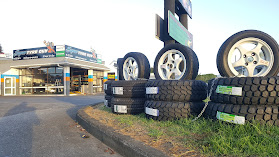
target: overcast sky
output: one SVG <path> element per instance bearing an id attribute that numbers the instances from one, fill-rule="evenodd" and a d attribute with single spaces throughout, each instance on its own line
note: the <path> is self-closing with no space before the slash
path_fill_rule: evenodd
<path id="1" fill-rule="evenodd" d="M 155 38 L 155 15 L 156 13 L 163 17 L 164 0 L 74 0 L 50 0 L 46 1 L 36 0 L 0 0 L 0 43 L 5 53 L 12 53 L 12 50 L 39 47 L 44 47 L 44 40 L 50 41 L 57 45 L 68 45 L 89 51 L 91 47 L 108 63 L 118 58 L 122 58 L 127 52 L 143 52 L 148 58 L 153 68 L 155 58 L 157 54 L 163 47 L 163 43 Z M 194 49 L 199 59 L 200 66 L 199 73 L 204 74 L 211 73 L 218 74 L 216 63 L 216 56 L 219 49 L 223 42 L 233 34 L 246 29 L 255 29 L 263 31 L 271 35 L 275 40 L 279 41 L 279 10 L 279 0 L 192 0 L 193 12 L 193 19 L 189 20 L 189 30 L 193 35 L 194 39 L 193 43 Z"/>

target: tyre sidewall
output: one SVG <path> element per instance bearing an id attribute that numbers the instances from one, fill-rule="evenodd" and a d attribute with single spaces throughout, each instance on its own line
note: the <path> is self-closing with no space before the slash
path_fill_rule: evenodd
<path id="1" fill-rule="evenodd" d="M 198 72 L 194 72 L 193 67 L 193 61 L 195 57 L 193 55 L 193 51 L 189 48 L 183 45 L 179 44 L 171 44 L 164 47 L 164 48 L 160 50 L 155 59 L 154 64 L 154 74 L 157 80 L 162 80 L 161 76 L 159 74 L 159 70 L 158 72 L 159 67 L 158 63 L 162 55 L 168 51 L 174 49 L 179 51 L 184 55 L 186 62 L 186 69 L 184 75 L 179 79 L 182 80 L 189 80 L 195 77 L 193 75 Z"/>
<path id="2" fill-rule="evenodd" d="M 122 64 L 122 72 L 123 80 L 125 80 L 124 75 L 124 71 L 123 66 L 124 68 L 124 62 L 125 62 L 127 58 L 132 57 L 137 62 L 138 68 L 138 78 L 144 78 L 149 79 L 150 73 L 150 66 L 149 62 L 147 58 L 144 54 L 137 52 L 132 52 L 128 53 L 124 56 Z"/>
<path id="3" fill-rule="evenodd" d="M 231 77 L 235 76 L 232 72 L 229 67 L 229 64 L 227 60 L 228 59 L 228 55 L 233 45 L 237 42 L 243 39 L 251 37 L 257 38 L 262 40 L 268 44 L 271 48 L 273 52 L 274 57 L 274 61 L 273 66 L 269 73 L 265 76 L 276 76 L 278 72 L 279 64 L 279 47 L 276 41 L 269 35 L 263 32 L 255 30 L 246 30 L 237 33 L 233 35 L 224 42 L 220 48 L 218 52 L 217 59 L 217 67 L 221 75 L 227 77 Z"/>

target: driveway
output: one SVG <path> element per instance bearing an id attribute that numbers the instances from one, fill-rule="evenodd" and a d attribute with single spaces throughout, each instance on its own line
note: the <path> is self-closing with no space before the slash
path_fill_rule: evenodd
<path id="1" fill-rule="evenodd" d="M 78 157 L 82 156 L 103 157 L 107 156 L 112 157 L 118 157 L 119 155 L 101 142 L 84 131 L 75 123 L 75 116 L 78 110 L 79 109 L 87 105 L 102 102 L 104 98 L 103 93 L 98 95 L 90 96 L 46 97 L 34 96 L 6 97 L 0 96 L 0 156 L 6 157 L 21 156 L 55 156 L 59 157 L 64 156 L 73 156 Z M 89 136 L 89 138 L 81 138 L 84 134 Z"/>

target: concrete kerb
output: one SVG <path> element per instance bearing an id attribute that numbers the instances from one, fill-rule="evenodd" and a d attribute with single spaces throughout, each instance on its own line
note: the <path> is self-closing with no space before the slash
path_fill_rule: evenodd
<path id="1" fill-rule="evenodd" d="M 138 157 L 167 157 L 167 155 L 159 150 L 156 149 L 146 145 L 143 142 L 137 141 L 128 136 L 115 132 L 113 128 L 106 126 L 100 123 L 100 122 L 86 114 L 84 110 L 88 107 L 88 106 L 79 110 L 76 116 L 77 122 L 88 132 L 120 154 L 124 156 L 131 157 L 129 156 Z M 94 105 L 99 105 L 104 103 L 99 103 Z"/>

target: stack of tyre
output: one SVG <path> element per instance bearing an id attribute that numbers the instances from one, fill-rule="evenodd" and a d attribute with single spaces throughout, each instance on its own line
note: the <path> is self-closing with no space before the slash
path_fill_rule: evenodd
<path id="1" fill-rule="evenodd" d="M 104 90 L 105 94 L 104 105 L 107 107 L 111 107 L 112 92 L 111 86 L 112 82 L 115 82 L 111 80 L 109 80 L 105 82 L 104 85 Z"/>
<path id="2" fill-rule="evenodd" d="M 251 121 L 255 120 L 272 125 L 279 126 L 279 77 L 235 77 L 233 78 L 219 78 L 214 80 L 210 80 L 208 85 L 209 89 L 212 93 L 210 98 L 211 100 L 208 105 L 205 111 L 205 116 L 216 120 L 217 111 L 234 115 L 245 117 L 245 121 Z M 219 92 L 220 88 L 224 88 L 229 89 L 230 93 L 223 92 Z"/>
<path id="3" fill-rule="evenodd" d="M 111 91 L 112 93 L 111 106 L 110 106 L 113 113 L 120 114 L 136 114 L 143 113 L 144 111 L 144 104 L 146 99 L 145 96 L 145 85 L 147 81 L 148 80 L 127 80 L 129 81 L 123 80 L 118 80 L 120 81 L 115 81 L 111 83 Z"/>
<path id="4" fill-rule="evenodd" d="M 186 81 L 178 80 L 149 80 L 146 84 L 146 96 L 147 100 L 145 103 L 145 111 L 147 119 L 160 120 L 173 120 L 190 117 L 188 116 L 193 115 L 199 114 L 204 106 L 204 104 L 202 100 L 206 99 L 207 95 L 207 85 L 205 82 L 196 80 L 184 80 Z"/>

